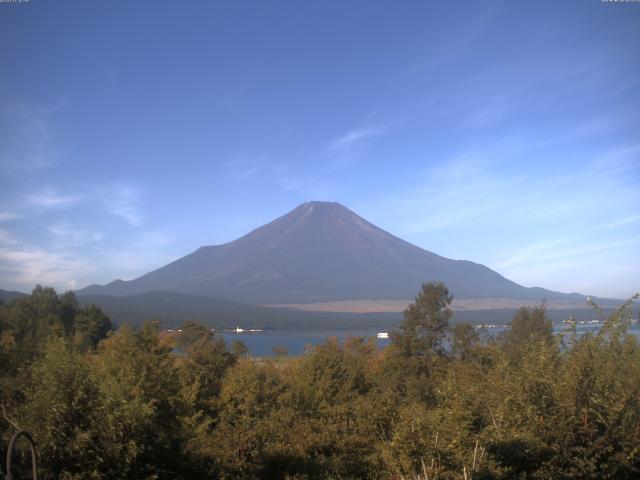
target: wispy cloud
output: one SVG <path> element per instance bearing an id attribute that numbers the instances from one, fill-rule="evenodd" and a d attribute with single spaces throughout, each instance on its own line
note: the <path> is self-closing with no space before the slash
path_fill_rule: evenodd
<path id="1" fill-rule="evenodd" d="M 392 123 L 374 124 L 370 124 L 352 129 L 341 135 L 328 141 L 323 149 L 317 154 L 318 160 L 324 165 L 328 172 L 334 173 L 353 163 L 363 155 L 370 143 L 383 136 L 389 133 L 399 122 L 390 122 Z"/>
<path id="2" fill-rule="evenodd" d="M 37 283 L 48 285 L 53 285 L 61 289 L 72 289 L 77 287 L 77 279 L 80 274 L 95 273 L 91 263 L 63 253 L 46 251 L 29 245 L 15 246 L 4 245 L 0 246 L 0 284 L 28 291 Z"/>
<path id="3" fill-rule="evenodd" d="M 496 268 L 503 269 L 523 266 L 528 268 L 535 264 L 555 263 L 559 260 L 568 258 L 579 257 L 583 258 L 587 255 L 599 252 L 627 247 L 639 244 L 640 239 L 636 238 L 628 238 L 626 239 L 606 242 L 590 243 L 584 244 L 580 240 L 572 239 L 557 239 L 526 245 L 516 250 L 506 254 L 504 258 L 496 264 Z"/>
<path id="4" fill-rule="evenodd" d="M 131 242 L 131 245 L 137 248 L 148 249 L 155 249 L 169 245 L 175 240 L 175 235 L 171 232 L 155 230 L 156 231 L 149 231 L 136 236 Z"/>
<path id="5" fill-rule="evenodd" d="M 245 180 L 264 172 L 263 164 L 265 163 L 265 158 L 258 158 L 251 161 L 237 159 L 229 160 L 222 163 L 221 165 L 226 174 L 236 180 Z"/>
<path id="6" fill-rule="evenodd" d="M 340 136 L 331 140 L 329 143 L 328 148 L 333 151 L 347 148 L 357 144 L 385 134 L 391 130 L 396 124 L 395 122 L 384 124 L 367 126 L 351 130 Z"/>
<path id="7" fill-rule="evenodd" d="M 479 107 L 467 114 L 466 119 L 463 120 L 462 125 L 467 128 L 476 129 L 489 127 L 497 124 L 507 117 L 509 110 L 508 103 L 504 99 L 488 96 Z"/>
<path id="8" fill-rule="evenodd" d="M 501 159 L 492 157 L 490 158 L 485 154 L 481 152 L 474 153 L 468 152 L 459 155 L 447 162 L 431 169 L 430 174 L 439 182 L 457 182 L 466 184 L 468 180 L 488 174 L 488 171 Z"/>
<path id="9" fill-rule="evenodd" d="M 65 248 L 81 246 L 92 244 L 101 240 L 104 238 L 104 232 L 93 231 L 83 227 L 76 226 L 66 223 L 57 223 L 48 227 L 48 231 L 54 238 L 54 248 Z"/>
<path id="10" fill-rule="evenodd" d="M 116 183 L 105 189 L 102 193 L 102 200 L 105 207 L 108 212 L 123 219 L 131 225 L 136 227 L 141 225 L 143 216 L 141 209 L 141 191 L 131 185 L 120 183 Z"/>
<path id="11" fill-rule="evenodd" d="M 0 228 L 0 246 L 6 245 L 13 244 L 17 243 L 16 239 L 14 238 L 12 234 L 7 231 L 7 230 Z"/>
<path id="12" fill-rule="evenodd" d="M 606 229 L 615 228 L 632 224 L 640 222 L 640 215 L 634 215 L 616 220 L 602 225 L 597 228 L 601 229 Z"/>
<path id="13" fill-rule="evenodd" d="M 314 200 L 332 200 L 339 186 L 332 182 L 320 178 L 316 178 L 309 176 L 298 176 L 282 174 L 275 179 L 280 188 L 288 192 L 293 192 L 303 194 L 305 199 Z"/>
<path id="14" fill-rule="evenodd" d="M 615 146 L 603 152 L 587 164 L 587 169 L 595 174 L 610 177 L 618 177 L 635 172 L 637 179 L 640 172 L 640 144 L 629 144 L 627 145 Z"/>
<path id="15" fill-rule="evenodd" d="M 560 221 L 563 225 L 578 224 L 588 230 L 602 220 L 607 210 L 626 216 L 621 219 L 604 223 L 602 228 L 611 228 L 636 222 L 638 217 L 632 204 L 640 199 L 640 192 L 637 188 L 637 173 L 640 169 L 639 150 L 634 146 L 621 146 L 593 155 L 593 160 L 576 167 L 568 163 L 566 167 L 562 166 L 562 156 L 558 155 L 558 168 L 541 170 L 535 169 L 535 154 L 523 153 L 531 143 L 524 139 L 514 147 L 501 143 L 458 155 L 449 160 L 415 174 L 412 187 L 402 191 L 397 199 L 384 199 L 396 210 L 406 210 L 405 233 L 413 234 L 472 224 L 499 225 L 534 225 Z M 523 157 L 531 161 L 529 169 L 512 170 L 511 166 L 514 159 L 523 162 Z"/>
<path id="16" fill-rule="evenodd" d="M 0 287 L 25 291 L 29 291 L 38 283 L 52 286 L 59 291 L 80 288 L 93 283 L 104 283 L 117 278 L 131 279 L 174 260 L 186 252 L 173 252 L 175 235 L 165 230 L 153 230 L 144 232 L 137 230 L 122 232 L 115 238 L 109 233 L 67 222 L 56 222 L 43 229 L 46 234 L 35 237 L 31 235 L 28 241 L 0 227 Z"/>
<path id="17" fill-rule="evenodd" d="M 476 154 L 468 153 L 456 156 L 450 161 L 416 174 L 417 185 L 402 194 L 408 198 L 405 206 L 393 206 L 399 211 L 405 211 L 408 219 L 403 228 L 404 232 L 408 234 L 423 233 L 450 228 L 458 225 L 478 223 L 492 217 L 513 203 L 515 199 L 522 198 L 512 194 L 519 190 L 522 179 L 505 173 L 496 175 L 500 168 L 502 158 L 496 158 L 486 152 L 477 152 Z"/>
<path id="18" fill-rule="evenodd" d="M 574 126 L 572 133 L 577 136 L 585 136 L 604 135 L 615 131 L 619 126 L 611 117 L 599 117 L 597 118 L 588 119 Z"/>
<path id="19" fill-rule="evenodd" d="M 0 222 L 4 222 L 13 220 L 18 219 L 22 217 L 21 215 L 17 213 L 4 211 L 0 211 Z"/>
<path id="20" fill-rule="evenodd" d="M 600 278 L 601 275 L 610 275 L 613 269 L 623 265 L 627 273 L 632 273 L 637 267 L 637 251 L 640 244 L 640 237 L 630 237 L 600 242 L 598 238 L 583 244 L 582 238 L 566 238 L 530 244 L 505 254 L 502 259 L 489 265 L 510 278 L 529 286 L 545 286 L 549 288 L 558 288 L 563 291 L 562 284 L 567 285 L 567 275 L 572 279 L 573 291 L 592 292 L 595 285 L 599 288 L 606 286 L 607 281 Z M 616 286 L 609 284 L 608 289 L 634 288 L 632 284 Z M 633 275 L 628 275 L 630 280 Z"/>
<path id="21" fill-rule="evenodd" d="M 39 169 L 53 165 L 59 160 L 60 154 L 52 139 L 50 125 L 51 115 L 63 105 L 59 104 L 46 108 L 33 108 L 24 104 L 12 103 L 0 110 L 0 129 L 3 133 L 3 141 L 0 145 L 0 172 L 7 174 L 22 173 Z"/>
<path id="22" fill-rule="evenodd" d="M 40 191 L 31 193 L 27 198 L 28 202 L 33 205 L 43 208 L 62 208 L 67 207 L 76 203 L 82 198 L 79 195 L 75 194 L 62 193 L 50 188 L 47 188 Z"/>

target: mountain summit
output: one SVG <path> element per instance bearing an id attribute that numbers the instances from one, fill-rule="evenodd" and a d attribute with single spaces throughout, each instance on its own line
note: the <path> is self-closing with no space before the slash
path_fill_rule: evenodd
<path id="1" fill-rule="evenodd" d="M 93 285 L 79 291 L 81 295 L 94 294 L 120 296 L 156 291 L 178 292 L 257 304 L 292 304 L 361 299 L 411 299 L 425 281 L 443 280 L 457 298 L 500 298 L 537 300 L 569 297 L 563 294 L 538 288 L 526 288 L 509 280 L 485 266 L 465 260 L 451 260 L 413 245 L 377 227 L 340 204 L 314 201 L 302 204 L 290 212 L 234 241 L 222 245 L 204 246 L 184 257 L 131 281 L 117 280 L 104 286 Z"/>

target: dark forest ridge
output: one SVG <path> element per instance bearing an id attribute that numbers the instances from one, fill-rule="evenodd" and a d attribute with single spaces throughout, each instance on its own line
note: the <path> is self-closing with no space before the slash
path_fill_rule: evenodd
<path id="1" fill-rule="evenodd" d="M 465 260 L 452 260 L 415 246 L 379 228 L 340 204 L 314 201 L 300 205 L 290 212 L 234 241 L 222 245 L 204 246 L 190 254 L 152 272 L 130 281 L 117 280 L 103 286 L 93 285 L 78 291 L 79 295 L 93 294 L 123 296 L 155 291 L 169 291 L 256 304 L 298 304 L 347 300 L 405 300 L 411 298 L 425 281 L 444 281 L 456 298 L 496 298 L 522 300 L 560 300 L 584 302 L 584 296 L 577 294 L 565 294 L 540 288 L 528 288 L 521 286 L 483 265 Z"/>

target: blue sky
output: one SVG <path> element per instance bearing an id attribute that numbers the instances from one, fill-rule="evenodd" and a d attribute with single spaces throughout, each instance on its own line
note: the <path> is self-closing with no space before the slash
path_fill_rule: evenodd
<path id="1" fill-rule="evenodd" d="M 481 262 L 522 285 L 625 298 L 640 289 L 640 3 L 566 2 L 266 2 L 31 1 L 18 4 L 0 4 L 0 288 L 28 291 L 37 281 L 63 290 L 123 278 L 128 280 L 188 253 L 202 245 L 228 242 L 309 200 L 338 201 L 383 228 L 415 244 L 445 256 Z"/>

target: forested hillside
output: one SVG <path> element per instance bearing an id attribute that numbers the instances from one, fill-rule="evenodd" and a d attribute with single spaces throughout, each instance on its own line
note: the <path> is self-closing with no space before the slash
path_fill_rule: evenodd
<path id="1" fill-rule="evenodd" d="M 554 336 L 543 306 L 518 311 L 508 332 L 497 338 L 483 339 L 470 325 L 450 325 L 450 294 L 442 282 L 425 284 L 392 336 L 391 346 L 380 350 L 373 339 L 352 338 L 343 345 L 331 340 L 299 357 L 271 359 L 238 358 L 211 329 L 189 321 L 173 336 L 148 322 L 137 330 L 125 325 L 114 331 L 110 321 L 97 306 L 80 307 L 72 293 L 58 295 L 53 289 L 37 287 L 28 298 L 16 299 L 0 306 L 0 432 L 3 450 L 17 427 L 31 431 L 39 446 L 41 478 L 88 479 L 420 479 L 457 479 L 640 478 L 640 346 L 636 337 L 628 333 L 630 302 L 611 315 L 597 334 Z M 17 468 L 26 470 L 27 458 L 23 455 Z"/>

